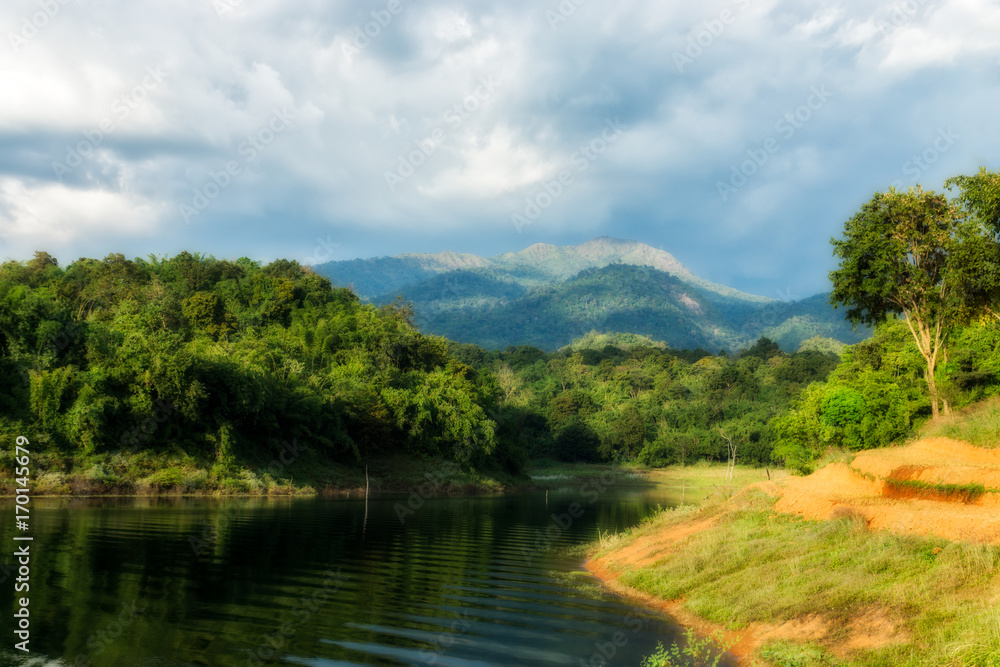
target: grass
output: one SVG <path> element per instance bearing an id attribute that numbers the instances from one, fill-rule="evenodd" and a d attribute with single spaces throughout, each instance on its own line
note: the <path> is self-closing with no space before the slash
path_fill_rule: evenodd
<path id="1" fill-rule="evenodd" d="M 602 475 L 606 476 L 611 475 L 615 476 L 617 484 L 623 481 L 639 484 L 648 483 L 645 479 L 646 468 L 637 464 L 601 463 L 569 463 L 540 459 L 531 462 L 528 469 L 528 474 L 533 485 L 545 488 L 553 488 L 581 482 L 598 480 Z"/>
<path id="2" fill-rule="evenodd" d="M 980 483 L 960 484 L 932 483 L 919 480 L 909 479 L 897 479 L 889 478 L 884 481 L 884 485 L 891 491 L 884 496 L 895 498 L 913 498 L 970 503 L 974 502 L 986 493 L 987 489 Z"/>
<path id="3" fill-rule="evenodd" d="M 967 407 L 950 416 L 940 418 L 937 422 L 928 422 L 921 431 L 919 437 L 946 437 L 965 441 L 980 448 L 1000 448 L 1000 397 L 994 397 Z"/>
<path id="4" fill-rule="evenodd" d="M 769 469 L 738 465 L 734 468 L 731 481 L 726 479 L 726 464 L 709 464 L 704 462 L 688 466 L 674 466 L 667 468 L 649 470 L 646 477 L 649 481 L 657 484 L 658 489 L 669 491 L 667 498 L 673 505 L 690 504 L 701 504 L 714 499 L 729 497 L 737 490 L 749 484 L 779 479 L 788 475 L 784 469 Z"/>
<path id="5" fill-rule="evenodd" d="M 782 667 L 824 667 L 840 665 L 840 661 L 835 658 L 818 646 L 806 644 L 799 644 L 782 640 L 767 642 L 760 650 L 761 657 L 770 663 Z"/>
<path id="6" fill-rule="evenodd" d="M 867 531 L 866 523 L 848 515 L 829 522 L 816 522 L 773 512 L 773 498 L 752 490 L 726 504 L 681 516 L 665 512 L 640 532 L 662 530 L 680 521 L 702 518 L 704 511 L 719 515 L 714 525 L 688 539 L 683 547 L 652 566 L 624 572 L 621 582 L 667 601 L 684 597 L 686 609 L 720 626 L 736 629 L 755 623 L 775 624 L 819 614 L 831 627 L 826 645 L 773 643 L 760 651 L 774 665 L 816 665 L 933 667 L 1000 665 L 1000 577 L 1000 547 Z M 902 642 L 841 657 L 835 658 L 830 649 L 849 635 L 850 622 L 874 612 L 882 613 L 907 635 Z M 613 563 L 615 549 L 632 543 L 628 537 L 599 552 Z"/>

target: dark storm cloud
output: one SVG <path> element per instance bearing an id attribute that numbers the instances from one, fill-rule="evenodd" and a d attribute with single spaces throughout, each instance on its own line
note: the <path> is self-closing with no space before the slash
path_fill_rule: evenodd
<path id="1" fill-rule="evenodd" d="M 7 40 L 0 54 L 0 137 L 0 255 L 23 258 L 44 247 L 65 260 L 120 251 L 130 255 L 197 250 L 222 256 L 287 257 L 309 261 L 446 249 L 490 255 L 519 249 L 536 242 L 579 243 L 599 234 L 636 239 L 669 251 L 706 278 L 770 296 L 805 296 L 825 288 L 830 262 L 829 238 L 871 193 L 890 185 L 939 187 L 945 177 L 995 163 L 998 145 L 992 110 L 997 107 L 1000 11 L 990 2 L 810 3 L 746 0 L 679 4 L 647 1 L 477 2 L 190 0 L 170 5 L 112 0 L 67 3 L 28 39 L 35 2 L 17 0 L 0 9 Z"/>

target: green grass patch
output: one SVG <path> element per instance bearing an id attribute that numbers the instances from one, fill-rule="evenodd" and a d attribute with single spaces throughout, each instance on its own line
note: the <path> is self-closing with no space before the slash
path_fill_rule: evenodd
<path id="1" fill-rule="evenodd" d="M 964 441 L 981 448 L 1000 448 L 1000 397 L 995 397 L 967 407 L 950 416 L 941 418 L 936 422 L 928 422 L 920 432 L 920 437 L 946 437 Z"/>
<path id="2" fill-rule="evenodd" d="M 719 516 L 715 525 L 686 539 L 683 546 L 653 566 L 624 572 L 621 582 L 667 601 L 684 597 L 686 608 L 703 618 L 734 630 L 755 622 L 778 624 L 817 613 L 833 627 L 829 640 L 846 637 L 851 621 L 874 609 L 883 609 L 910 638 L 903 643 L 855 654 L 838 663 L 817 648 L 776 644 L 768 647 L 773 664 L 792 665 L 902 666 L 981 665 L 1000 664 L 981 661 L 1000 645 L 1000 617 L 995 608 L 1000 596 L 1000 547 L 952 542 L 946 540 L 869 531 L 865 523 L 848 516 L 822 523 L 774 512 L 765 494 L 752 493 L 739 496 L 740 506 Z M 661 530 L 679 520 L 696 520 L 704 516 L 700 512 L 683 518 L 664 513 L 642 531 Z M 601 553 L 613 562 L 615 549 L 628 546 L 633 539 L 623 539 Z"/>
<path id="3" fill-rule="evenodd" d="M 908 479 L 897 479 L 889 478 L 884 481 L 885 490 L 882 496 L 894 498 L 912 498 L 969 503 L 974 502 L 987 492 L 986 487 L 979 483 L 961 484 L 931 483 L 920 480 Z"/>
<path id="4" fill-rule="evenodd" d="M 841 666 L 842 662 L 828 653 L 819 646 L 798 644 L 791 642 L 781 640 L 769 642 L 760 648 L 760 656 L 776 667 L 828 667 Z"/>

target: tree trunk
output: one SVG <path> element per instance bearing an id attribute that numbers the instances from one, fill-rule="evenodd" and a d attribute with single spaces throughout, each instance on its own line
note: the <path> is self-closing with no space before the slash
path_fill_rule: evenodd
<path id="1" fill-rule="evenodd" d="M 939 404 L 939 395 L 936 383 L 935 375 L 938 355 L 942 353 L 947 354 L 945 345 L 940 336 L 941 325 L 940 320 L 936 323 L 937 332 L 932 334 L 929 323 L 916 318 L 909 312 L 904 312 L 906 322 L 916 343 L 918 350 L 925 360 L 927 367 L 926 375 L 932 411 L 932 420 L 936 420 L 940 417 Z"/>
<path id="2" fill-rule="evenodd" d="M 939 410 L 938 391 L 934 374 L 934 369 L 932 363 L 928 360 L 927 381 L 929 390 L 932 412 L 932 420 L 936 421 L 939 417 Z"/>

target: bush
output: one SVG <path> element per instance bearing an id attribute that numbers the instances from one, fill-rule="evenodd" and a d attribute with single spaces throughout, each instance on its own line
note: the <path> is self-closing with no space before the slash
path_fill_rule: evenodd
<path id="1" fill-rule="evenodd" d="M 697 639 L 692 629 L 686 629 L 683 648 L 675 641 L 669 649 L 658 643 L 656 652 L 643 660 L 641 667 L 716 667 L 728 649 L 724 642 L 722 632 L 718 631 L 711 636 Z"/>

